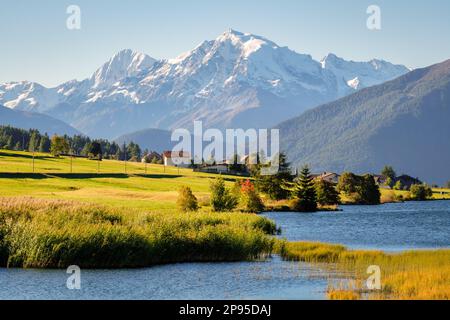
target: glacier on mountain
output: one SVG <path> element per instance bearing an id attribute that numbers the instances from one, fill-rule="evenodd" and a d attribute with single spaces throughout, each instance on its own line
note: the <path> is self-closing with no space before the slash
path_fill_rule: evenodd
<path id="1" fill-rule="evenodd" d="M 81 81 L 72 80 L 53 88 L 46 88 L 36 83 L 24 81 L 0 84 L 0 104 L 13 109 L 45 113 L 69 123 L 81 131 L 94 137 L 113 138 L 128 132 L 148 128 L 169 129 L 183 127 L 190 128 L 194 120 L 202 120 L 205 127 L 230 128 L 267 128 L 320 104 L 334 100 L 366 87 L 375 85 L 400 76 L 409 71 L 406 67 L 379 60 L 364 62 L 347 61 L 331 53 L 321 61 L 314 60 L 310 55 L 298 53 L 286 47 L 282 47 L 263 37 L 230 29 L 212 41 L 205 41 L 193 49 L 173 59 L 156 60 L 145 54 L 126 49 L 116 54 L 89 78 Z"/>

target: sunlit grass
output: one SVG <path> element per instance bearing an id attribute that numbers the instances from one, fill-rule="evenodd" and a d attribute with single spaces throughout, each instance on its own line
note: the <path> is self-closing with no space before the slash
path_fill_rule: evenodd
<path id="1" fill-rule="evenodd" d="M 64 268 L 72 264 L 87 268 L 105 268 L 142 267 L 165 263 L 193 261 L 234 261 L 252 259 L 271 254 L 274 239 L 267 235 L 276 232 L 275 224 L 269 220 L 252 214 L 198 212 L 200 213 L 178 213 L 174 211 L 164 213 L 148 212 L 126 208 L 115 208 L 69 201 L 44 200 L 25 197 L 0 198 L 0 266 L 34 268 Z"/>
<path id="2" fill-rule="evenodd" d="M 328 291 L 328 298 L 333 299 L 354 299 L 358 298 L 381 299 L 450 299 L 450 250 L 446 249 L 429 251 L 425 250 L 409 251 L 395 254 L 385 253 L 381 251 L 359 250 L 349 250 L 341 245 L 305 242 L 290 243 L 286 242 L 279 242 L 276 246 L 276 250 L 285 260 L 302 261 L 313 263 L 321 263 L 321 266 L 334 271 L 340 271 L 346 274 L 350 272 L 353 276 L 338 285 L 332 284 Z M 368 277 L 367 268 L 372 265 L 378 265 L 381 270 L 381 276 L 382 290 L 368 290 L 364 283 Z"/>
<path id="3" fill-rule="evenodd" d="M 147 170 L 144 163 L 127 162 L 127 169 L 125 174 L 125 165 L 123 161 L 104 160 L 100 162 L 100 171 L 97 175 L 97 161 L 73 158 L 73 174 L 70 173 L 70 159 L 66 157 L 55 158 L 47 154 L 35 153 L 35 174 L 32 173 L 32 154 L 27 152 L 0 150 L 0 196 L 8 196 L 27 195 L 44 199 L 61 199 L 95 203 L 113 206 L 126 206 L 131 208 L 153 210 L 168 211 L 176 209 L 176 192 L 182 185 L 188 185 L 199 199 L 206 198 L 209 193 L 209 183 L 218 175 L 194 172 L 190 169 L 167 167 L 161 165 L 147 164 Z M 236 177 L 225 176 L 228 186 L 232 186 Z M 209 205 L 206 200 L 202 204 Z"/>

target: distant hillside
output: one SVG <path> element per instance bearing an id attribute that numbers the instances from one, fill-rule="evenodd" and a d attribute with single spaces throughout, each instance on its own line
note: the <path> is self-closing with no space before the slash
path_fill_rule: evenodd
<path id="1" fill-rule="evenodd" d="M 385 164 L 393 165 L 399 173 L 408 173 L 431 183 L 442 183 L 450 178 L 450 59 L 442 63 L 413 71 L 396 79 L 377 86 L 364 89 L 354 94 L 333 102 L 313 109 L 298 117 L 279 124 L 282 149 L 287 151 L 290 160 L 297 164 L 309 163 L 315 171 L 332 170 L 341 172 L 347 170 L 358 172 L 379 172 Z"/>
<path id="2" fill-rule="evenodd" d="M 62 121 L 53 118 L 47 115 L 36 113 L 22 111 L 18 110 L 14 110 L 1 106 L 0 107 L 0 125 L 9 125 L 13 127 L 24 129 L 36 129 L 43 133 L 48 133 L 49 135 L 56 134 L 66 134 L 71 136 L 76 134 L 80 134 L 80 132 L 74 128 Z"/>
<path id="3" fill-rule="evenodd" d="M 125 143 L 133 142 L 138 144 L 142 150 L 147 149 L 151 151 L 162 152 L 167 150 L 171 150 L 177 142 L 171 142 L 171 132 L 166 130 L 156 129 L 146 129 L 124 135 L 114 140 L 119 146 Z"/>

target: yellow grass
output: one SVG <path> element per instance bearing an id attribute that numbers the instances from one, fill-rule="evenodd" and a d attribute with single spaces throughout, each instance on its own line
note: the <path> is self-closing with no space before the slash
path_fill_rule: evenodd
<path id="1" fill-rule="evenodd" d="M 432 251 L 428 250 L 409 251 L 395 254 L 390 254 L 379 251 L 361 250 L 350 250 L 340 245 L 305 242 L 292 243 L 282 242 L 275 247 L 285 260 L 303 261 L 322 264 L 332 270 L 337 270 L 353 276 L 338 285 L 331 284 L 327 295 L 331 299 L 360 299 L 364 298 L 373 299 L 419 299 L 446 300 L 450 299 L 450 250 L 446 249 Z M 367 268 L 372 265 L 380 266 L 382 290 L 368 290 L 365 282 L 368 277 Z"/>

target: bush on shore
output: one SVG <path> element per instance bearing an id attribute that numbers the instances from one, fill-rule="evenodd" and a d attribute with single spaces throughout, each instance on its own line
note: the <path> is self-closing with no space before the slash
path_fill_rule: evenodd
<path id="1" fill-rule="evenodd" d="M 419 185 L 415 184 L 417 185 L 412 185 L 410 189 L 410 195 L 413 200 L 422 201 L 426 200 L 432 197 L 433 196 L 433 192 L 431 188 L 429 186 L 425 185 Z"/>

